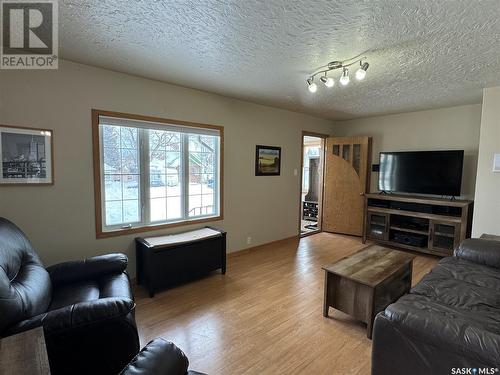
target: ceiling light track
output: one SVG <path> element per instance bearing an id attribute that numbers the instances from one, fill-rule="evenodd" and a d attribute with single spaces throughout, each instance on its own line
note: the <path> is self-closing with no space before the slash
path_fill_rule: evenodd
<path id="1" fill-rule="evenodd" d="M 321 75 L 320 80 L 326 88 L 332 88 L 335 84 L 335 80 L 327 75 L 333 70 L 343 69 L 339 81 L 342 86 L 346 86 L 350 83 L 349 71 L 349 67 L 359 63 L 359 67 L 355 74 L 355 78 L 360 81 L 366 77 L 366 72 L 369 68 L 369 64 L 366 57 L 362 57 L 340 61 L 333 61 L 328 63 L 325 68 L 312 73 L 306 81 L 309 91 L 312 93 L 316 92 L 318 87 L 314 81 L 316 76 Z"/>

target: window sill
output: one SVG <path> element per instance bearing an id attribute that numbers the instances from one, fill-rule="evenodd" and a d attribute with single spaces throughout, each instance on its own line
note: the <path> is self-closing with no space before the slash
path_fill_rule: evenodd
<path id="1" fill-rule="evenodd" d="M 177 222 L 165 224 L 151 225 L 146 226 L 129 228 L 125 229 L 120 229 L 109 231 L 104 231 L 103 232 L 101 228 L 97 228 L 96 233 L 96 238 L 99 239 L 126 235 L 144 232 L 155 231 L 163 229 L 185 226 L 215 221 L 219 221 L 223 220 L 223 215 L 222 215 L 200 218 L 201 219 L 187 220 Z"/>

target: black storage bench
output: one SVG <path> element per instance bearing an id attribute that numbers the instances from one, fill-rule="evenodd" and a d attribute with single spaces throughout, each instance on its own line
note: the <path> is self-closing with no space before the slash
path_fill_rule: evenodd
<path id="1" fill-rule="evenodd" d="M 210 227 L 206 227 L 201 229 L 158 237 L 142 238 L 136 238 L 136 261 L 137 283 L 146 287 L 149 291 L 149 296 L 153 297 L 155 292 L 161 289 L 177 285 L 202 276 L 220 268 L 223 275 L 226 271 L 226 232 Z"/>

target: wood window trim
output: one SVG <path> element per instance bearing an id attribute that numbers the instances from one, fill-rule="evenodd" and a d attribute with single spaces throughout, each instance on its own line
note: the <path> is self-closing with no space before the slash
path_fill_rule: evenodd
<path id="1" fill-rule="evenodd" d="M 224 127 L 216 125 L 161 118 L 149 116 L 95 109 L 91 109 L 92 125 L 93 158 L 94 178 L 95 225 L 97 239 L 113 237 L 177 227 L 204 223 L 223 220 L 224 206 Z M 103 231 L 102 210 L 101 171 L 99 125 L 99 117 L 101 116 L 120 118 L 182 126 L 200 128 L 215 129 L 219 131 L 220 135 L 220 155 L 219 178 L 219 215 L 211 217 L 191 220 L 184 220 L 176 222 L 155 225 L 151 225 L 108 231 Z"/>

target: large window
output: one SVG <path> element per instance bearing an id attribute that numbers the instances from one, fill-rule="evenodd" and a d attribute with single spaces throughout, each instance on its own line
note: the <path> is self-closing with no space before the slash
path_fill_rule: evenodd
<path id="1" fill-rule="evenodd" d="M 164 226 L 220 219 L 222 215 L 221 194 L 221 161 L 222 127 L 98 111 L 93 110 L 94 141 L 99 144 L 94 145 L 96 176 L 96 212 L 97 236 L 103 236 L 152 229 Z"/>

